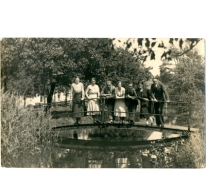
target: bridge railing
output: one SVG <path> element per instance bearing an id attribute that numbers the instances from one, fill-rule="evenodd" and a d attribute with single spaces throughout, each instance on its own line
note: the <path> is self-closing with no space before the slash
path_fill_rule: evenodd
<path id="1" fill-rule="evenodd" d="M 168 102 L 164 101 L 163 114 L 164 119 L 166 124 L 181 126 L 188 127 L 188 130 L 190 130 L 190 121 L 192 114 L 193 108 L 193 104 L 190 102 L 176 101 L 172 101 Z M 66 108 L 66 110 L 62 111 L 61 114 L 66 114 L 70 117 L 73 117 L 74 113 L 73 111 L 72 113 L 72 101 L 68 101 L 66 105 L 64 102 L 59 103 L 43 104 L 38 107 L 44 107 L 49 106 L 53 107 L 53 109 L 56 113 L 58 112 L 54 110 L 59 108 L 58 107 L 62 106 Z M 105 103 L 106 97 L 100 97 L 98 99 L 100 107 L 100 111 L 99 111 L 95 113 L 99 114 L 99 119 L 102 123 L 106 123 L 109 119 L 109 113 Z M 135 122 L 140 122 L 141 119 L 146 113 L 141 112 L 140 103 L 141 103 L 139 100 L 137 108 L 135 112 L 128 112 L 128 109 L 126 112 L 122 112 L 122 113 L 126 113 L 126 119 L 128 119 L 129 115 L 133 114 L 135 118 Z M 85 105 L 85 109 L 82 113 L 86 116 L 89 111 L 87 111 L 87 106 L 88 102 L 92 99 L 85 99 L 85 100 L 81 102 Z M 151 117 L 152 116 L 161 115 L 161 114 L 155 114 L 154 112 L 150 112 Z M 115 111 L 111 111 L 109 112 L 115 113 Z M 54 116 L 55 118 L 55 112 L 54 114 L 53 112 Z M 98 98 L 93 98 L 93 99 L 97 99 Z M 151 101 L 152 103 L 153 105 L 153 101 Z"/>

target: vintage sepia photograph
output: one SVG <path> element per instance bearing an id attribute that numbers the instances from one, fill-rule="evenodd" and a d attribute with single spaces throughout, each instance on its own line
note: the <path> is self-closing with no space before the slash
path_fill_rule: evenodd
<path id="1" fill-rule="evenodd" d="M 2 38 L 0 42 L 1 58 L 1 166 L 8 168 L 205 168 L 204 125 L 205 101 L 205 40 L 201 38 Z"/>

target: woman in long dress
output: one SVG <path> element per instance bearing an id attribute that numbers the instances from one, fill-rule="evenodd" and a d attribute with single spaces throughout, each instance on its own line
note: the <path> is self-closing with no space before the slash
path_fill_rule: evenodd
<path id="1" fill-rule="evenodd" d="M 72 84 L 71 88 L 71 92 L 73 104 L 72 109 L 73 113 L 73 117 L 77 119 L 76 120 L 75 124 L 78 124 L 81 119 L 84 115 L 84 102 L 83 104 L 85 94 L 84 93 L 84 87 L 82 82 L 81 84 L 79 77 L 75 77 L 75 83 Z"/>
<path id="2" fill-rule="evenodd" d="M 120 80 L 118 83 L 118 87 L 115 88 L 115 99 L 114 114 L 115 116 L 120 118 L 121 122 L 124 123 L 124 120 L 126 116 L 126 111 L 125 96 L 125 88 L 122 87 L 122 84 Z"/>
<path id="3" fill-rule="evenodd" d="M 100 123 L 99 119 L 98 121 L 98 117 L 100 114 L 99 99 L 100 93 L 99 86 L 95 84 L 97 79 L 93 78 L 91 80 L 91 83 L 87 88 L 85 93 L 87 98 L 88 98 L 89 102 L 88 101 L 87 111 L 87 115 L 91 115 L 93 118 L 94 123 Z"/>

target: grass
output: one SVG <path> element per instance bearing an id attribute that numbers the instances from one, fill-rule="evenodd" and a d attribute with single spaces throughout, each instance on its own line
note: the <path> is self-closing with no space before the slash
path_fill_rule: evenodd
<path id="1" fill-rule="evenodd" d="M 56 157 L 56 153 L 54 147 L 57 142 L 57 137 L 52 133 L 51 128 L 53 126 L 51 122 L 51 115 L 45 116 L 43 111 L 35 112 L 31 109 L 25 108 L 19 108 L 19 98 L 11 94 L 6 93 L 2 94 L 1 123 L 1 163 L 2 167 L 20 167 L 24 168 L 35 167 L 52 167 L 52 157 Z"/>

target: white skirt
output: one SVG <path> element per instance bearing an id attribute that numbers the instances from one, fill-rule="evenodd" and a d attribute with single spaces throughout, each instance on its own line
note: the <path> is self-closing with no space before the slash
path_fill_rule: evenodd
<path id="1" fill-rule="evenodd" d="M 122 117 L 126 117 L 126 113 L 127 109 L 125 102 L 125 100 L 115 100 L 114 113 L 115 116 Z"/>
<path id="2" fill-rule="evenodd" d="M 87 115 L 98 115 L 102 113 L 100 113 L 99 100 L 95 99 L 91 100 L 89 100 L 87 108 Z M 95 98 L 97 97 L 93 97 L 91 98 Z"/>

